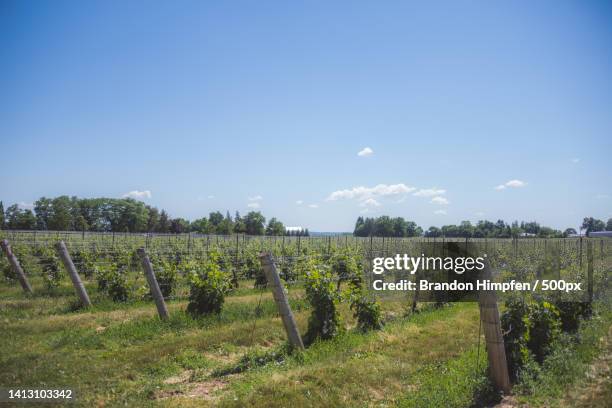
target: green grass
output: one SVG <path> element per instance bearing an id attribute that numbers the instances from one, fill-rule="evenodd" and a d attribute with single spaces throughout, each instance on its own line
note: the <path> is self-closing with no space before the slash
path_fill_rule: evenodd
<path id="1" fill-rule="evenodd" d="M 88 309 L 74 309 L 75 296 L 69 282 L 64 282 L 53 295 L 39 291 L 27 298 L 16 284 L 0 283 L 0 387 L 75 388 L 77 397 L 76 406 L 171 406 L 274 407 L 299 406 L 346 407 L 377 406 L 432 407 L 437 406 L 464 407 L 483 403 L 492 394 L 485 375 L 486 352 L 482 341 L 477 363 L 478 309 L 475 304 L 463 303 L 441 308 L 425 307 L 419 313 L 406 316 L 409 300 L 385 301 L 382 308 L 387 322 L 382 331 L 358 333 L 351 312 L 345 304 L 339 307 L 344 329 L 334 340 L 316 343 L 303 352 L 287 352 L 285 331 L 269 292 L 252 289 L 252 282 L 246 281 L 227 298 L 221 315 L 194 319 L 184 312 L 187 302 L 183 296 L 168 301 L 170 320 L 160 322 L 153 302 L 141 300 L 115 304 L 96 290 L 95 283 L 86 282 L 94 305 Z M 300 287 L 291 287 L 289 297 L 300 331 L 306 332 L 309 309 Z M 583 342 L 571 356 L 586 364 L 598 353 L 594 343 L 603 328 L 583 333 Z M 551 374 L 542 384 L 551 389 L 563 390 L 580 371 L 570 371 L 564 376 L 551 365 Z M 533 405 L 559 397 L 550 390 L 550 394 L 520 396 Z M 601 322 L 609 327 L 611 316 L 602 314 Z M 557 377 L 565 380 L 555 386 L 551 381 Z M 40 288 L 40 282 L 33 276 L 34 288 Z"/>
<path id="2" fill-rule="evenodd" d="M 557 342 L 553 350 L 540 369 L 536 369 L 524 378 L 520 384 L 514 388 L 519 402 L 535 407 L 557 406 L 562 407 L 587 406 L 597 406 L 604 401 L 612 401 L 612 384 L 609 377 L 609 363 L 612 350 L 612 311 L 608 307 L 590 320 L 583 322 L 577 335 L 572 338 L 568 336 Z M 593 384 L 593 372 L 597 365 L 590 364 L 601 355 L 607 358 L 598 363 L 605 365 L 603 375 L 607 377 L 599 384 Z M 602 388 L 596 391 L 601 395 L 591 395 L 594 387 Z"/>
<path id="3" fill-rule="evenodd" d="M 479 352 L 477 347 L 472 347 L 456 358 L 426 365 L 419 368 L 413 378 L 412 391 L 408 392 L 405 398 L 399 401 L 399 406 L 403 408 L 450 407 L 468 407 L 474 404 L 478 405 L 495 402 L 498 398 L 486 373 L 487 366 L 486 351 L 481 348 Z"/>

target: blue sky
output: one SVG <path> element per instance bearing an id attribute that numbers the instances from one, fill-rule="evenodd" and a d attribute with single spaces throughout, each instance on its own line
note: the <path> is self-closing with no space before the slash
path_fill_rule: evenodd
<path id="1" fill-rule="evenodd" d="M 216 209 L 245 212 L 254 207 L 291 225 L 301 225 L 320 231 L 352 230 L 356 216 L 401 215 L 425 227 L 478 219 L 533 220 L 559 228 L 576 227 L 584 216 L 612 217 L 612 10 L 610 2 L 403 2 L 284 2 L 4 1 L 0 2 L 0 134 L 0 201 L 29 204 L 41 196 L 71 195 L 120 197 L 136 190 L 145 202 L 168 210 L 172 215 L 194 219 Z M 371 154 L 357 154 L 368 146 Z"/>

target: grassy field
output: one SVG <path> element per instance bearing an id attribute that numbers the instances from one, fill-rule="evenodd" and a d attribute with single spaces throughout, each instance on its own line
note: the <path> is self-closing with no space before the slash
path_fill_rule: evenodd
<path id="1" fill-rule="evenodd" d="M 158 320 L 153 303 L 131 302 L 125 304 L 97 301 L 95 307 L 86 311 L 70 311 L 74 296 L 66 283 L 55 296 L 37 295 L 26 298 L 17 286 L 0 285 L 1 360 L 0 384 L 16 387 L 70 387 L 76 390 L 79 405 L 88 406 L 149 405 L 170 406 L 179 403 L 184 406 L 208 404 L 226 406 L 286 406 L 291 404 L 326 406 L 363 406 L 394 403 L 416 389 L 415 379 L 430 377 L 434 372 L 426 368 L 463 358 L 475 373 L 477 364 L 474 349 L 478 342 L 478 311 L 474 304 L 464 304 L 424 311 L 409 317 L 403 317 L 408 304 L 386 303 L 383 309 L 388 322 L 382 331 L 364 334 L 355 330 L 350 310 L 341 308 L 345 331 L 334 340 L 315 344 L 302 353 L 287 354 L 284 331 L 268 291 L 241 289 L 227 299 L 226 306 L 220 316 L 195 319 L 183 312 L 187 303 L 181 299 L 168 302 L 171 318 L 165 322 Z M 291 300 L 301 332 L 306 330 L 308 312 L 299 289 L 293 289 Z M 94 299 L 98 297 L 94 285 L 88 285 Z M 484 353 L 480 353 L 482 370 L 485 366 Z"/>
<path id="2" fill-rule="evenodd" d="M 317 343 L 301 353 L 287 354 L 285 334 L 268 292 L 243 288 L 228 298 L 221 316 L 195 319 L 185 314 L 186 301 L 176 300 L 168 302 L 172 318 L 165 322 L 158 320 L 153 303 L 135 301 L 124 304 L 97 302 L 97 306 L 87 311 L 71 311 L 72 293 L 66 284 L 57 296 L 39 295 L 25 298 L 18 287 L 2 284 L 0 288 L 1 352 L 0 384 L 14 387 L 71 388 L 76 390 L 77 406 L 330 406 L 401 406 L 405 407 L 442 406 L 465 407 L 482 404 L 491 398 L 491 389 L 485 374 L 486 354 L 482 347 L 478 350 L 478 310 L 476 304 L 462 303 L 436 309 L 425 306 L 420 313 L 405 316 L 406 304 L 384 303 L 387 322 L 383 330 L 364 334 L 355 330 L 352 316 L 346 308 L 341 309 L 345 331 L 334 340 Z M 592 386 L 586 377 L 577 375 L 588 368 L 600 345 L 587 343 L 579 353 L 586 364 L 574 367 L 570 377 L 578 380 L 571 396 L 584 399 L 580 391 Z M 557 406 L 554 401 L 564 401 L 549 383 L 545 392 L 524 396 L 520 400 L 535 406 Z M 290 295 L 301 331 L 305 331 L 308 312 L 298 288 Z M 609 393 L 609 380 L 599 379 L 599 394 L 590 397 L 591 406 L 598 406 Z M 612 317 L 608 314 L 600 318 L 591 338 L 605 332 Z M 96 298 L 95 288 L 91 285 L 92 297 Z M 254 309 L 259 305 L 256 319 Z"/>
<path id="3" fill-rule="evenodd" d="M 76 307 L 74 290 L 66 277 L 56 289 L 46 289 L 35 257 L 31 254 L 24 259 L 35 293 L 27 297 L 16 282 L 0 281 L 0 387 L 23 388 L 71 388 L 75 390 L 77 406 L 227 406 L 235 407 L 340 406 L 464 407 L 489 405 L 497 399 L 486 374 L 487 360 L 483 337 L 479 339 L 479 310 L 475 303 L 455 303 L 438 308 L 422 303 L 417 313 L 409 313 L 411 296 L 385 298 L 381 304 L 384 323 L 383 330 L 364 333 L 357 329 L 353 313 L 344 302 L 339 304 L 342 331 L 332 340 L 315 343 L 302 352 L 288 352 L 285 333 L 270 292 L 264 289 L 253 289 L 254 280 L 241 279 L 239 288 L 229 294 L 220 315 L 196 318 L 186 313 L 188 288 L 184 278 L 167 304 L 171 318 L 166 321 L 159 320 L 153 301 L 134 295 L 126 302 L 114 302 L 99 290 L 94 277 L 84 280 L 94 306 L 86 310 Z M 564 349 L 555 354 L 538 380 L 518 387 L 513 402 L 533 406 L 567 406 L 569 400 L 579 406 L 599 406 L 610 397 L 609 360 L 609 331 L 612 315 L 604 309 L 581 333 L 582 342 L 573 349 Z M 301 332 L 305 334 L 310 311 L 301 282 L 288 286 L 289 299 Z M 132 270 L 129 289 L 135 291 L 145 283 L 142 274 Z M 595 271 L 599 281 L 607 281 L 607 261 L 602 258 Z M 517 258 L 520 267 L 534 263 L 530 257 L 507 257 L 507 261 Z M 547 245 L 528 246 L 536 256 Z"/>

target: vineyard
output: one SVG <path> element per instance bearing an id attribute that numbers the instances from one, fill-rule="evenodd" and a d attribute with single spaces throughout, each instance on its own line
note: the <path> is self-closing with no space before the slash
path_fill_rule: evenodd
<path id="1" fill-rule="evenodd" d="M 27 277 L 32 293 L 24 291 L 6 256 L 0 261 L 3 277 L 0 287 L 1 386 L 74 389 L 77 405 L 88 406 L 289 406 L 463 406 L 483 405 L 500 399 L 487 373 L 488 364 L 478 304 L 421 301 L 410 293 L 378 294 L 370 292 L 374 257 L 421 253 L 424 247 L 453 241 L 460 245 L 475 245 L 487 254 L 492 269 L 509 278 L 527 280 L 550 276 L 584 284 L 585 291 L 577 297 L 564 293 L 520 299 L 502 295 L 499 300 L 504 330 L 504 337 L 510 375 L 519 395 L 534 403 L 562 397 L 565 385 L 550 385 L 550 395 L 539 395 L 536 376 L 529 381 L 521 374 L 533 366 L 544 373 L 558 341 L 579 335 L 581 343 L 566 347 L 587 364 L 602 346 L 596 341 L 608 331 L 612 317 L 609 306 L 610 272 L 612 268 L 612 239 L 488 239 L 313 237 L 271 237 L 152 234 L 0 231 Z M 270 254 L 305 349 L 294 346 L 288 336 L 260 254 Z M 89 307 L 77 294 L 60 254 L 62 241 L 87 293 Z M 168 315 L 163 316 L 145 270 L 149 261 Z M 533 321 L 530 339 L 515 328 L 527 320 Z M 551 326 L 537 338 L 551 338 L 549 342 L 533 343 L 538 328 Z"/>

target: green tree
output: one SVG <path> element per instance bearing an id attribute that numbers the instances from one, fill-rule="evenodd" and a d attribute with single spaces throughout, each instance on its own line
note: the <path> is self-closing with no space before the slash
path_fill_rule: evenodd
<path id="1" fill-rule="evenodd" d="M 406 235 L 404 236 L 410 237 L 414 237 L 421 236 L 423 233 L 423 229 L 414 222 L 412 221 L 408 221 L 407 224 L 406 231 Z"/>
<path id="2" fill-rule="evenodd" d="M 78 215 L 75 221 L 75 230 L 82 231 L 86 231 L 89 229 L 89 225 L 87 223 L 86 219 L 82 215 Z"/>
<path id="3" fill-rule="evenodd" d="M 51 213 L 48 218 L 47 229 L 59 231 L 66 231 L 71 229 L 72 222 L 70 197 L 66 196 L 59 196 L 61 197 L 54 198 L 51 203 Z"/>
<path id="4" fill-rule="evenodd" d="M 233 230 L 233 222 L 230 215 L 228 210 L 225 218 L 218 224 L 217 229 L 217 233 L 220 234 L 224 235 L 228 235 L 232 234 Z"/>
<path id="5" fill-rule="evenodd" d="M 381 236 L 386 237 L 393 236 L 393 223 L 390 217 L 386 216 L 381 216 L 376 219 L 375 223 L 375 227 L 374 231 L 376 236 Z"/>
<path id="6" fill-rule="evenodd" d="M 434 226 L 431 226 L 425 234 L 426 237 L 438 237 L 442 235 L 441 230 L 438 228 Z"/>
<path id="7" fill-rule="evenodd" d="M 218 211 L 214 211 L 216 212 L 211 212 L 208 219 L 210 227 L 211 233 L 217 233 L 217 229 L 224 219 L 222 213 Z"/>
<path id="8" fill-rule="evenodd" d="M 32 230 L 36 228 L 36 218 L 34 214 L 31 210 L 27 209 L 20 209 L 18 205 L 15 204 L 7 208 L 6 213 L 6 224 L 8 229 L 23 230 Z"/>
<path id="9" fill-rule="evenodd" d="M 609 218 L 607 221 L 606 227 L 606 231 L 612 231 L 612 218 Z M 1 202 L 0 204 L 1 206 Z"/>
<path id="10" fill-rule="evenodd" d="M 406 220 L 402 217 L 397 217 L 392 219 L 393 227 L 393 234 L 391 234 L 395 237 L 405 237 L 407 233 L 407 230 L 408 226 Z"/>
<path id="11" fill-rule="evenodd" d="M 234 232 L 243 234 L 246 233 L 246 225 L 244 221 L 240 215 L 238 211 L 236 211 L 234 219 Z"/>
<path id="12" fill-rule="evenodd" d="M 592 217 L 584 217 L 582 225 L 582 229 L 585 230 L 587 235 L 591 232 L 595 232 L 602 231 L 604 230 L 606 226 L 602 220 L 596 219 Z"/>
<path id="13" fill-rule="evenodd" d="M 162 210 L 160 214 L 159 220 L 156 232 L 162 233 L 166 233 L 169 232 L 170 228 L 170 223 L 168 215 L 165 211 L 166 210 Z"/>
<path id="14" fill-rule="evenodd" d="M 567 237 L 571 235 L 576 235 L 577 233 L 577 231 L 573 228 L 568 228 L 563 232 L 564 237 Z"/>
<path id="15" fill-rule="evenodd" d="M 206 217 L 202 217 L 204 218 L 197 219 L 191 223 L 191 231 L 196 232 L 202 234 L 208 234 L 209 232 L 209 225 L 208 220 Z"/>
<path id="16" fill-rule="evenodd" d="M 462 221 L 460 225 L 459 224 L 458 232 L 460 237 L 467 237 L 469 238 L 473 236 L 474 228 L 470 221 Z"/>
<path id="17" fill-rule="evenodd" d="M 1 200 L 0 203 L 0 230 L 4 229 L 5 225 L 5 218 L 3 202 Z"/>
<path id="18" fill-rule="evenodd" d="M 184 233 L 189 231 L 190 225 L 189 221 L 186 220 L 182 218 L 174 218 L 176 219 L 172 219 L 170 227 L 170 232 L 177 234 Z"/>
<path id="19" fill-rule="evenodd" d="M 158 226 L 160 219 L 160 215 L 158 209 L 154 207 L 147 206 L 148 213 L 147 226 L 147 232 L 152 232 L 156 230 Z"/>
<path id="20" fill-rule="evenodd" d="M 545 238 L 553 238 L 562 237 L 563 233 L 562 232 L 549 227 L 543 226 L 542 226 L 538 235 L 538 237 Z"/>
<path id="21" fill-rule="evenodd" d="M 284 235 L 285 231 L 285 227 L 282 222 L 278 221 L 277 219 L 273 217 L 269 221 L 265 231 L 266 235 L 273 236 L 279 236 Z"/>
<path id="22" fill-rule="evenodd" d="M 106 210 L 104 210 L 110 206 L 108 199 L 95 198 L 93 199 L 80 199 L 78 202 L 79 210 L 80 214 L 84 217 L 90 230 L 95 231 L 110 231 L 111 227 L 107 219 L 104 215 Z"/>
<path id="23" fill-rule="evenodd" d="M 263 235 L 265 227 L 265 217 L 259 212 L 251 211 L 245 216 L 244 220 L 246 228 L 246 233 L 250 235 Z"/>
<path id="24" fill-rule="evenodd" d="M 53 212 L 53 207 L 52 200 L 45 197 L 42 197 L 34 203 L 34 210 L 36 215 L 37 223 L 37 229 L 42 230 L 47 230 L 48 226 L 49 220 Z"/>

